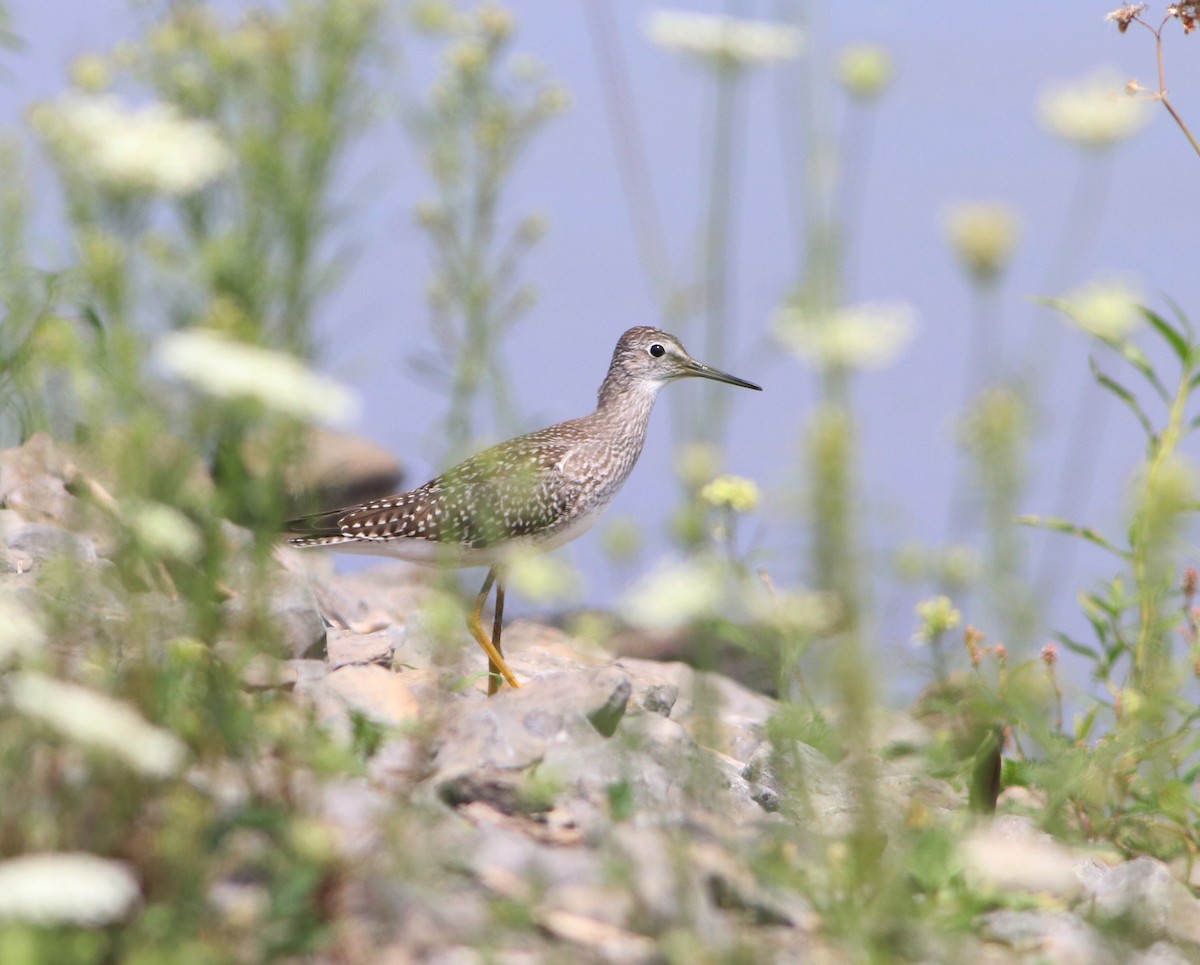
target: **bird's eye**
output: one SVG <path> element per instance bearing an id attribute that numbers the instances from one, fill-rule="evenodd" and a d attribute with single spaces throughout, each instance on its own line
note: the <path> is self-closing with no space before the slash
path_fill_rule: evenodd
<path id="1" fill-rule="evenodd" d="M 661 358 L 666 352 L 665 348 L 662 344 L 656 343 L 650 346 L 648 350 L 651 355 L 656 358 Z"/>

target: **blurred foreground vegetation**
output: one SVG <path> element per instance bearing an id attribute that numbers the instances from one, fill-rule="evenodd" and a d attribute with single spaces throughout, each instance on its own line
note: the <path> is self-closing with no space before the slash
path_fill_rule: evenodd
<path id="1" fill-rule="evenodd" d="M 282 630 L 270 603 L 281 582 L 276 533 L 297 502 L 290 482 L 313 423 L 350 420 L 355 397 L 315 371 L 313 322 L 341 267 L 340 160 L 384 112 L 400 116 L 431 178 L 434 197 L 415 214 L 430 239 L 433 350 L 421 367 L 445 387 L 448 454 L 463 455 L 477 440 L 482 407 L 514 420 L 498 349 L 532 300 L 521 261 L 546 230 L 535 214 L 508 220 L 504 188 L 526 145 L 568 105 L 567 93 L 519 48 L 518 23 L 505 7 L 352 0 L 294 0 L 232 15 L 200 3 L 138 5 L 145 30 L 135 41 L 79 58 L 68 91 L 31 109 L 28 122 L 57 177 L 65 253 L 56 265 L 37 261 L 27 138 L 10 131 L 0 158 L 0 437 L 7 448 L 48 433 L 71 464 L 56 469 L 69 490 L 70 528 L 101 543 L 108 566 L 66 552 L 31 575 L 9 565 L 0 592 L 0 860 L 43 852 L 118 860 L 120 866 L 46 865 L 44 881 L 96 881 L 76 906 L 0 917 L 0 963 L 290 960 L 336 948 L 335 885 L 350 873 L 313 806 L 314 787 L 332 776 L 361 775 L 381 736 L 369 721 L 349 740 L 325 730 L 285 692 L 242 686 L 255 659 L 280 654 Z M 897 569 L 929 590 L 914 619 L 929 658 L 929 686 L 914 713 L 938 735 L 927 766 L 987 812 L 996 803 L 992 766 L 1003 748 L 1003 807 L 1030 813 L 1053 835 L 1191 865 L 1198 849 L 1195 677 L 1200 670 L 1198 578 L 1186 555 L 1198 479 L 1180 449 L 1199 418 L 1200 345 L 1186 309 L 1148 306 L 1124 284 L 1100 280 L 1051 305 L 1094 338 L 1096 380 L 1146 431 L 1124 532 L 1101 532 L 1056 510 L 1019 520 L 1037 378 L 1019 359 L 962 400 L 962 488 L 979 496 L 950 508 L 946 545 L 911 548 Z M 650 572 L 617 615 L 644 630 L 685 632 L 701 660 L 731 650 L 754 655 L 781 706 L 769 729 L 783 779 L 804 783 L 793 749 L 802 740 L 840 762 L 871 746 L 869 720 L 887 695 L 872 652 L 877 623 L 865 561 L 854 384 L 898 353 L 912 326 L 906 307 L 845 304 L 845 214 L 828 199 L 841 166 L 805 163 L 808 250 L 791 295 L 772 321 L 771 338 L 817 372 L 821 403 L 806 416 L 802 524 L 812 532 L 809 586 L 782 585 L 741 544 L 759 488 L 720 471 L 726 404 L 710 395 L 699 418 L 678 420 L 680 498 L 673 524 L 682 562 Z M 732 334 L 724 329 L 734 96 L 747 71 L 796 66 L 812 155 L 833 150 L 831 102 L 846 125 L 866 124 L 886 94 L 893 67 L 886 51 L 864 45 L 829 56 L 800 6 L 794 24 L 749 24 L 662 13 L 647 28 L 654 42 L 697 63 L 712 92 L 715 122 L 700 278 L 659 278 L 663 326 L 679 330 L 703 359 L 722 367 Z M 973 915 L 1007 899 L 972 891 L 952 853 L 965 826 L 914 812 L 882 843 L 876 789 L 869 766 L 857 771 L 858 821 L 844 839 L 772 853 L 765 872 L 807 887 L 831 939 L 854 959 L 881 960 L 923 947 L 896 936 L 967 932 Z M 1092 636 L 1043 639 L 1025 535 L 1035 525 L 1110 552 L 1114 577 L 1079 594 Z M 978 302 L 977 360 L 987 356 L 988 308 L 1017 244 L 1017 220 L 1007 207 L 979 203 L 950 212 L 945 227 Z M 1074 89 L 1043 105 L 1047 123 L 1085 150 L 1111 150 L 1140 124 L 1144 107 Z M 435 83 L 390 103 L 396 64 L 414 43 L 437 51 Z M 213 882 L 250 873 L 270 897 L 263 907 L 231 909 L 212 898 Z M 552 600 L 564 590 L 554 566 L 515 575 L 517 591 Z M 1089 666 L 1092 690 L 1064 707 L 1061 660 Z M 461 616 L 451 598 L 430 620 L 458 642 Z M 417 804 L 396 800 L 397 815 L 419 827 Z M 677 943 L 677 960 L 699 961 L 696 941 Z M 626 532 L 607 535 L 618 560 Z"/>

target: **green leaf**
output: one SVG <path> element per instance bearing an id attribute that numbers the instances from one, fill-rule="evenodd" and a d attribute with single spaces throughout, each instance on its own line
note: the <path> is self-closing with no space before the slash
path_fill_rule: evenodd
<path id="1" fill-rule="evenodd" d="M 1107 341 L 1109 345 L 1118 351 L 1127 362 L 1147 380 L 1161 398 L 1167 402 L 1171 402 L 1171 394 L 1159 378 L 1146 354 L 1137 346 L 1128 341 L 1118 342 Z M 1093 364 L 1093 374 L 1097 370 Z"/>
<path id="2" fill-rule="evenodd" d="M 1104 705 L 1100 704 L 1095 704 L 1088 712 L 1079 723 L 1076 729 L 1075 739 L 1079 741 L 1088 739 L 1092 731 L 1099 712 Z"/>
<path id="3" fill-rule="evenodd" d="M 1056 631 L 1053 635 L 1065 648 L 1079 655 L 1087 657 L 1094 660 L 1100 660 L 1103 656 L 1097 649 L 1074 639 L 1062 632 Z"/>
<path id="4" fill-rule="evenodd" d="M 1093 376 L 1100 385 L 1111 392 L 1127 405 L 1137 418 L 1147 436 L 1154 437 L 1155 433 L 1153 425 L 1132 392 L 1101 371 L 1093 357 L 1089 357 L 1089 364 Z"/>
<path id="5" fill-rule="evenodd" d="M 976 813 L 989 814 L 994 813 L 998 796 L 1003 786 L 1002 779 L 1004 731 L 1002 726 L 996 725 L 988 730 L 975 751 L 972 762 L 969 783 L 969 809 Z"/>
<path id="6" fill-rule="evenodd" d="M 1191 347 L 1185 337 L 1159 315 L 1143 305 L 1140 309 L 1142 314 L 1150 324 L 1162 337 L 1168 344 L 1182 363 L 1186 365 L 1190 363 Z"/>
<path id="7" fill-rule="evenodd" d="M 104 333 L 104 324 L 94 306 L 89 304 L 82 307 L 81 312 L 83 318 L 98 332 Z"/>
<path id="8" fill-rule="evenodd" d="M 1111 552 L 1124 560 L 1129 558 L 1129 551 L 1122 550 L 1094 529 L 1077 525 L 1058 517 L 1049 517 L 1033 515 L 1018 515 L 1015 521 L 1020 525 L 1040 528 L 1075 536 Z"/>
<path id="9" fill-rule="evenodd" d="M 1012 758 L 1004 758 L 1002 769 L 1002 786 L 1007 787 L 1019 786 L 1024 788 L 1033 786 L 1035 775 L 1035 769 L 1029 762 Z"/>
<path id="10" fill-rule="evenodd" d="M 1194 341 L 1195 335 L 1194 329 L 1186 314 L 1178 303 L 1168 296 L 1164 294 L 1162 297 L 1172 311 L 1179 323 L 1180 329 L 1186 334 L 1188 341 Z"/>

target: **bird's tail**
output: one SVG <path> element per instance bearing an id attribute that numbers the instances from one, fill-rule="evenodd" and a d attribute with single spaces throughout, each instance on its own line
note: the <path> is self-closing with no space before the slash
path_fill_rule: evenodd
<path id="1" fill-rule="evenodd" d="M 340 520 L 348 510 L 338 509 L 295 518 L 285 522 L 283 531 L 288 537 L 289 544 L 300 546 L 314 546 L 336 544 L 347 540 L 340 527 Z"/>

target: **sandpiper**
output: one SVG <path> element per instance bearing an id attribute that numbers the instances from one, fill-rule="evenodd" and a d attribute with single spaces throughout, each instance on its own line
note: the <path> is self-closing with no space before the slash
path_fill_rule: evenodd
<path id="1" fill-rule="evenodd" d="M 489 695 L 498 689 L 500 676 L 513 687 L 521 686 L 502 655 L 501 638 L 504 592 L 503 564 L 514 552 L 528 549 L 549 550 L 565 544 L 590 529 L 624 483 L 643 449 L 651 409 L 660 388 L 677 378 L 700 377 L 760 391 L 761 387 L 694 360 L 675 336 L 653 327 L 634 327 L 620 336 L 593 413 L 508 440 L 480 453 L 411 491 L 293 520 L 288 525 L 291 545 L 395 557 L 406 561 L 462 567 L 489 567 L 469 616 L 468 628 L 489 659 Z M 480 617 L 494 583 L 497 589 L 492 636 L 485 634 Z"/>

